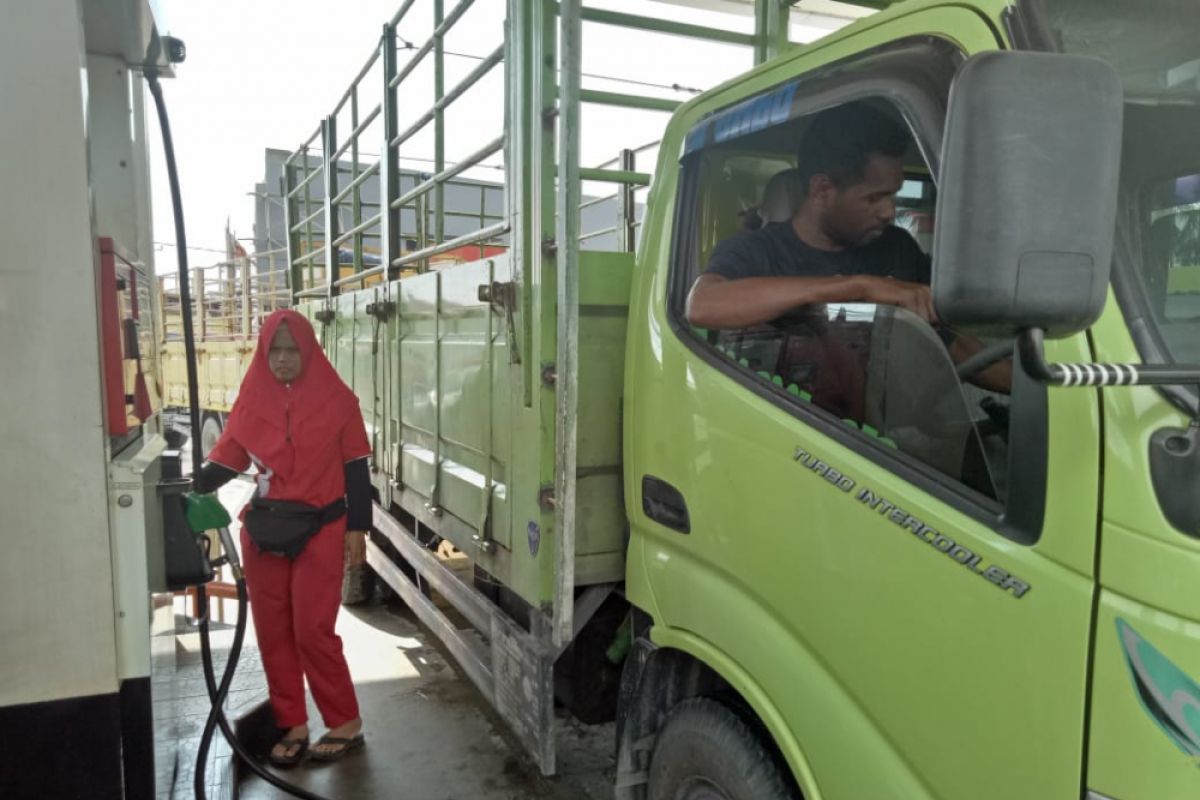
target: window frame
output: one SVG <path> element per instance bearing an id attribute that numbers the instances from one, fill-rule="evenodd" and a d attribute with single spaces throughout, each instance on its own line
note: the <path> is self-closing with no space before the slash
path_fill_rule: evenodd
<path id="1" fill-rule="evenodd" d="M 698 156 L 699 149 L 689 149 L 680 168 L 672 226 L 666 305 L 668 326 L 686 348 L 727 377 L 792 415 L 804 424 L 1018 544 L 1032 545 L 1040 538 L 1045 513 L 1048 461 L 1048 415 L 1046 389 L 1014 368 L 1013 420 L 1009 438 L 1008 495 L 1004 503 L 978 492 L 911 455 L 894 450 L 811 403 L 807 403 L 770 382 L 757 380 L 723 355 L 691 327 L 684 315 L 690 265 L 698 255 L 694 224 L 700 195 L 698 169 L 689 169 L 685 159 Z M 835 62 L 799 78 L 797 92 L 803 115 L 857 100 L 872 99 L 885 101 L 902 117 L 925 160 L 935 187 L 940 173 L 940 156 L 950 85 L 954 72 L 967 56 L 953 41 L 929 35 L 903 39 Z M 899 64 L 917 68 L 928 78 L 936 78 L 926 60 L 931 56 L 946 58 L 955 66 L 936 95 L 895 67 Z M 688 138 L 715 116 L 744 102 L 745 98 L 699 121 Z M 792 82 L 795 77 L 761 93 L 766 94 Z"/>

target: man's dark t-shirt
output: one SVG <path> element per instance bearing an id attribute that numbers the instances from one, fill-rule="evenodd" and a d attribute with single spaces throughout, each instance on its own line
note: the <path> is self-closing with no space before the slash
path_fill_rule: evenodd
<path id="1" fill-rule="evenodd" d="M 790 222 L 771 223 L 756 232 L 736 235 L 719 243 L 712 253 L 706 272 L 732 280 L 757 277 L 831 277 L 839 275 L 873 275 L 929 285 L 932 261 L 905 230 L 890 225 L 878 238 L 866 245 L 839 251 L 826 251 L 809 246 L 798 238 Z M 765 331 L 766 338 L 781 343 L 775 364 L 766 366 L 786 382 L 794 382 L 810 394 L 814 403 L 844 419 L 864 419 L 866 365 L 862 360 L 866 350 L 852 339 L 862 331 L 814 322 L 811 314 L 797 308 L 767 325 L 719 334 L 739 342 L 748 335 L 753 339 L 756 331 Z"/>
<path id="2" fill-rule="evenodd" d="M 839 275 L 873 275 L 929 285 L 930 280 L 930 259 L 907 232 L 895 226 L 889 226 L 878 238 L 864 246 L 838 251 L 826 251 L 809 246 L 798 237 L 790 221 L 769 224 L 758 231 L 736 235 L 719 243 L 711 255 L 706 272 L 734 280 L 753 277 L 831 277 Z"/>

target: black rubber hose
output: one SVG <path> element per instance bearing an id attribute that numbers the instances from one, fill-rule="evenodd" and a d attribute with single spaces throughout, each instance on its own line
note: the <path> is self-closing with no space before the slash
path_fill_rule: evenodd
<path id="1" fill-rule="evenodd" d="M 192 474 L 194 479 L 200 475 L 203 457 L 199 444 L 200 426 L 200 410 L 197 366 L 192 318 L 192 305 L 189 278 L 186 239 L 181 197 L 172 137 L 167 113 L 157 72 L 149 69 L 144 73 L 154 99 L 161 132 L 171 194 L 176 241 L 179 278 L 180 305 L 183 328 L 189 403 L 189 420 L 192 432 Z"/>
<path id="2" fill-rule="evenodd" d="M 231 747 L 250 769 L 270 784 L 302 800 L 329 800 L 323 797 L 286 782 L 258 764 L 237 738 L 223 712 L 222 707 L 235 670 L 245 632 L 248 601 L 244 578 L 238 577 L 237 584 L 239 609 L 234 642 L 219 687 L 216 682 L 211 656 L 208 625 L 207 594 L 203 584 L 197 586 L 197 607 L 203 610 L 200 617 L 202 656 L 206 685 L 212 706 L 201 740 L 194 780 L 196 800 L 205 800 L 205 785 L 204 778 L 207 756 L 215 726 L 219 726 Z M 198 442 L 200 430 L 198 376 L 191 313 L 191 301 L 187 262 L 185 229 L 176 163 L 168 117 L 157 72 L 147 68 L 145 76 L 154 99 L 161 132 L 172 199 L 179 271 L 180 295 L 190 405 L 189 414 L 192 430 L 192 475 L 200 475 L 203 457 Z"/>
<path id="3" fill-rule="evenodd" d="M 207 593 L 204 585 L 197 586 L 196 607 L 203 610 L 200 622 L 201 647 L 205 681 L 210 700 L 210 711 L 200 740 L 194 777 L 195 800 L 205 800 L 205 773 L 208 754 L 215 727 L 219 724 L 230 743 L 236 738 L 227 731 L 228 723 L 222 710 L 236 667 L 243 642 L 245 629 L 246 594 L 244 579 L 238 579 L 237 584 L 239 610 L 234 639 L 219 686 L 216 684 L 211 650 Z"/>
<path id="4" fill-rule="evenodd" d="M 215 727 L 219 727 L 235 752 L 255 773 L 272 785 L 302 800 L 328 800 L 323 796 L 313 793 L 289 783 L 258 764 L 237 738 L 222 710 L 243 644 L 246 625 L 248 599 L 244 578 L 239 578 L 236 582 L 238 598 L 238 615 L 233 642 L 219 686 L 217 682 L 212 661 L 206 591 L 203 585 L 197 587 L 197 605 L 206 611 L 200 618 L 200 627 L 202 658 L 206 688 L 210 699 L 211 707 L 201 739 L 195 774 L 194 785 L 197 800 L 204 800 L 204 774 L 209 746 Z"/>

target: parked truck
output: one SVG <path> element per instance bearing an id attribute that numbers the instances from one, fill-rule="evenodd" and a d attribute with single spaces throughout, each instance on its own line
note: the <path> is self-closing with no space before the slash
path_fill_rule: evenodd
<path id="1" fill-rule="evenodd" d="M 1200 795 L 1200 546 L 1197 320 L 1173 256 L 1152 247 L 1154 223 L 1196 199 L 1179 196 L 1200 169 L 1199 14 L 1179 0 L 907 0 L 801 48 L 787 42 L 789 3 L 760 3 L 754 35 L 556 2 L 510 0 L 502 37 L 455 86 L 444 84 L 444 41 L 472 4 L 432 2 L 433 33 L 423 45 L 399 48 L 414 2 L 404 2 L 353 85 L 286 165 L 289 261 L 295 304 L 320 330 L 329 357 L 360 398 L 371 441 L 376 507 L 368 564 L 437 635 L 546 771 L 554 771 L 554 697 L 586 718 L 616 717 L 618 798 L 974 798 L 1182 800 Z M 804 129 L 820 111 L 857 100 L 893 117 L 909 132 L 905 196 L 933 241 L 933 294 L 942 325 L 981 339 L 986 357 L 955 364 L 933 327 L 900 307 L 841 302 L 810 310 L 809 324 L 736 331 L 699 330 L 685 317 L 686 294 L 717 243 L 741 229 L 748 207 L 772 208 L 771 179 L 792 168 Z M 583 88 L 580 63 L 584 23 L 756 46 L 762 64 L 685 103 Z M 601 169 L 580 166 L 581 106 L 672 111 L 649 171 L 630 149 Z M 504 159 L 505 216 L 470 233 L 445 237 L 441 213 L 444 182 L 492 156 Z M 478 151 L 451 164 L 444 153 L 446 109 L 493 70 L 503 72 L 504 114 Z M 636 187 L 649 186 L 645 217 L 620 216 L 621 247 L 605 253 L 580 248 L 579 205 L 584 180 L 613 183 L 628 210 Z M 436 165 L 426 181 L 400 189 L 396 157 L 425 125 L 435 130 Z M 365 230 L 379 234 L 381 263 L 340 277 L 314 269 Z M 433 208 L 428 245 L 402 252 L 397 213 L 419 196 Z M 341 230 L 336 212 L 368 173 L 380 176 L 383 202 Z M 436 65 L 432 107 L 398 101 L 422 58 Z M 999 359 L 1013 359 L 1011 391 L 997 394 L 971 384 L 973 374 Z M 485 242 L 504 251 L 440 270 L 427 263 L 440 252 Z M 465 579 L 433 554 L 448 541 L 471 560 Z M 321 181 L 324 210 L 302 212 L 303 191 Z M 304 224 L 324 215 L 323 247 L 305 240 Z M 836 402 L 825 390 L 833 373 L 851 375 Z M 357 149 L 365 140 L 381 154 L 359 171 Z M 353 149 L 350 180 L 331 165 Z M 831 336 L 851 355 L 827 361 Z"/>
<path id="2" fill-rule="evenodd" d="M 282 267 L 284 250 L 247 256 L 243 254 L 226 261 L 193 269 L 190 278 L 193 295 L 192 314 L 196 348 L 201 428 L 195 438 L 205 455 L 214 446 L 221 433 L 252 355 L 259 325 L 264 317 L 276 309 L 289 306 L 291 299 L 287 270 Z M 188 383 L 178 274 L 166 273 L 158 277 L 158 306 L 162 311 L 158 333 L 160 370 L 165 408 L 164 422 L 171 439 L 179 441 L 192 434 L 188 417 Z"/>
<path id="3" fill-rule="evenodd" d="M 201 429 L 195 439 L 206 455 L 220 436 L 252 356 L 261 321 L 274 310 L 291 305 L 290 270 L 285 267 L 286 247 L 267 247 L 248 254 L 237 245 L 226 260 L 190 270 L 195 300 L 190 309 L 197 346 L 197 372 L 201 404 Z M 174 444 L 191 436 L 188 414 L 188 389 L 178 274 L 168 273 L 158 276 L 158 304 L 163 310 L 158 331 L 158 374 L 163 376 L 162 392 L 166 400 L 165 425 Z M 498 218 L 494 209 L 500 205 L 503 187 L 493 182 L 456 180 L 447 182 L 448 210 L 458 227 L 470 230 Z M 377 235 L 366 231 L 337 249 L 339 278 L 380 263 Z M 324 220 L 311 212 L 324 206 L 320 187 L 312 187 L 297 202 L 309 218 L 303 225 L 307 248 L 323 249 Z M 263 228 L 256 239 L 268 244 L 287 240 L 281 221 L 269 204 L 279 202 L 277 196 L 264 193 L 256 197 L 257 215 Z M 423 204 L 415 203 L 401 213 L 401 250 L 414 251 L 426 235 Z M 357 187 L 355 206 L 338 210 L 348 226 L 364 208 L 377 207 L 378 181 L 370 176 Z M 458 248 L 438 254 L 430 263 L 439 267 L 471 261 L 500 251 L 493 245 Z M 399 176 L 402 185 L 420 183 L 421 173 L 405 169 Z M 268 175 L 280 157 L 279 151 L 268 150 L 266 160 Z M 338 168 L 347 172 L 350 166 L 343 164 Z"/>

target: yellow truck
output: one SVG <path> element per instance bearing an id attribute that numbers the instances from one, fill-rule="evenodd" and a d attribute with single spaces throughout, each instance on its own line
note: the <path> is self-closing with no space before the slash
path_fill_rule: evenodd
<path id="1" fill-rule="evenodd" d="M 285 248 L 257 252 L 191 270 L 192 314 L 196 343 L 201 419 L 198 441 L 206 456 L 219 438 L 255 348 L 260 322 L 272 312 L 291 305 L 290 275 L 286 265 Z M 161 376 L 160 393 L 168 442 L 178 448 L 191 434 L 188 412 L 188 389 L 177 273 L 158 276 L 158 301 L 160 314 L 157 375 Z M 431 259 L 432 266 L 455 264 L 503 252 L 504 248 L 489 245 L 457 248 Z M 353 251 L 345 249 L 339 251 L 339 277 L 348 277 L 355 271 Z M 369 267 L 379 262 L 369 247 L 359 251 L 358 258 Z M 314 249 L 324 247 L 319 237 L 310 244 Z M 365 281 L 368 286 L 381 282 L 381 277 Z M 309 279 L 324 280 L 321 273 Z M 415 241 L 407 249 L 416 249 Z"/>
<path id="2" fill-rule="evenodd" d="M 221 433 L 254 349 L 260 322 L 269 313 L 290 304 L 287 270 L 283 266 L 283 250 L 241 257 L 192 270 L 193 312 L 201 409 L 201 429 L 197 437 L 203 453 L 207 454 Z M 189 436 L 187 377 L 182 328 L 182 315 L 177 274 L 159 275 L 158 282 L 160 315 L 159 351 L 165 424 L 170 442 L 176 446 Z"/>

